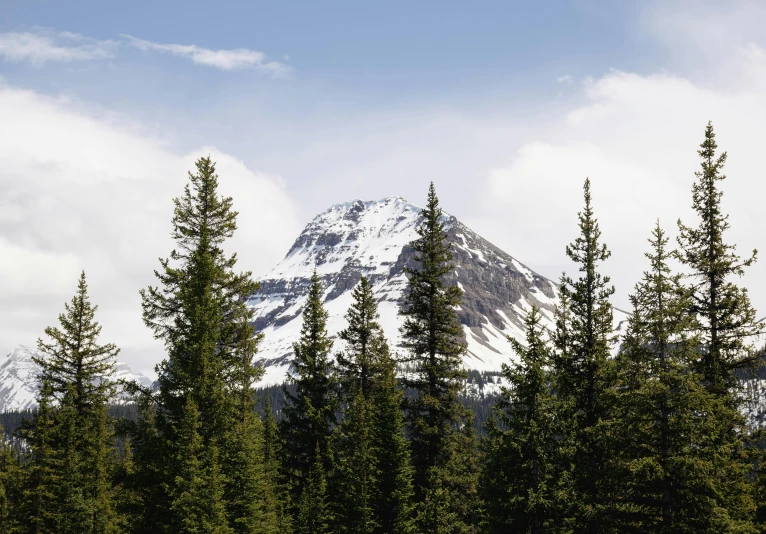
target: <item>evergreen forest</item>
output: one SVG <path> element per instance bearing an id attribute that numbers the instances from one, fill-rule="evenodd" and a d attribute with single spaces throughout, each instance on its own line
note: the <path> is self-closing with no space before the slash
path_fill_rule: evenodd
<path id="1" fill-rule="evenodd" d="M 364 534 L 637 533 L 754 534 L 766 532 L 766 438 L 746 414 L 747 393 L 740 378 L 760 364 L 764 327 L 740 279 L 757 258 L 756 251 L 742 256 L 729 238 L 730 226 L 723 199 L 725 153 L 718 149 L 712 124 L 707 124 L 699 151 L 699 167 L 690 183 L 694 219 L 676 222 L 673 242 L 663 220 L 646 230 L 644 273 L 632 289 L 628 327 L 616 337 L 611 299 L 615 290 L 603 265 L 609 259 L 587 178 L 572 242 L 561 247 L 576 269 L 560 276 L 554 328 L 544 327 L 537 307 L 525 312 L 526 340 L 509 339 L 500 396 L 479 400 L 465 397 L 465 382 L 487 379 L 462 368 L 466 345 L 456 311 L 461 303 L 461 289 L 450 282 L 452 254 L 434 184 L 430 185 L 413 249 L 416 261 L 405 270 L 408 284 L 401 310 L 403 346 L 392 347 L 380 324 L 373 287 L 364 276 L 354 289 L 344 328 L 335 339 L 328 334 L 322 282 L 314 272 L 286 385 L 261 389 L 262 368 L 256 363 L 262 338 L 247 302 L 260 286 L 224 246 L 238 228 L 234 199 L 220 195 L 215 163 L 209 157 L 198 160 L 179 196 L 172 201 L 172 251 L 156 265 L 155 284 L 140 291 L 143 321 L 165 348 L 153 388 L 114 379 L 118 347 L 102 338 L 97 305 L 91 302 L 84 271 L 55 324 L 41 332 L 35 361 L 41 368 L 36 410 L 2 417 L 13 433 L 0 443 L 0 534 Z"/>

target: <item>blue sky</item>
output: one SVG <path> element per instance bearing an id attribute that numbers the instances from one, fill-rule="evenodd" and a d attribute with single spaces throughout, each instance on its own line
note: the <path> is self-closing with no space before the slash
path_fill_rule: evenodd
<path id="1" fill-rule="evenodd" d="M 757 1 L 535 2 L 138 2 L 124 3 L 0 0 L 0 114 L 7 129 L 0 131 L 0 307 L 0 351 L 33 342 L 71 292 L 80 267 L 92 274 L 92 286 L 110 333 L 140 368 L 148 369 L 156 347 L 137 316 L 137 289 L 149 283 L 157 256 L 168 255 L 170 198 L 180 192 L 186 169 L 203 153 L 218 159 L 223 181 L 243 214 L 236 242 L 244 266 L 262 276 L 282 257 L 304 224 L 335 202 L 399 195 L 418 203 L 433 179 L 445 209 L 525 263 L 552 279 L 570 268 L 562 249 L 573 237 L 583 178 L 592 177 L 597 212 L 613 255 L 606 268 L 617 284 L 616 304 L 623 307 L 643 267 L 642 245 L 657 217 L 674 236 L 676 218 L 691 219 L 689 193 L 697 164 L 695 151 L 707 119 L 715 121 L 721 146 L 730 152 L 726 198 L 732 217 L 732 237 L 744 251 L 765 245 L 760 229 L 766 222 L 755 200 L 766 192 L 759 175 L 766 93 L 766 6 Z M 766 310 L 766 265 L 763 261 L 746 278 L 758 308 Z"/>

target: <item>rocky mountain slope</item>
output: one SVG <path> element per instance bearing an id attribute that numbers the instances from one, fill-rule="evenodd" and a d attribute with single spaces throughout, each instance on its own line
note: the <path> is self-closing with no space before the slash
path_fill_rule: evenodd
<path id="1" fill-rule="evenodd" d="M 284 258 L 261 282 L 261 291 L 249 301 L 256 313 L 256 327 L 266 335 L 260 349 L 261 362 L 266 366 L 265 384 L 278 383 L 284 379 L 292 354 L 292 343 L 298 338 L 308 286 L 314 268 L 321 279 L 324 289 L 324 303 L 329 314 L 328 331 L 335 336 L 345 325 L 344 316 L 351 302 L 351 291 L 363 274 L 369 278 L 377 297 L 382 326 L 394 351 L 398 350 L 401 319 L 398 314 L 407 284 L 403 268 L 412 262 L 414 253 L 408 244 L 417 237 L 416 230 L 421 221 L 420 208 L 399 197 L 391 197 L 378 201 L 355 201 L 334 205 L 307 225 Z M 547 324 L 552 325 L 557 290 L 553 282 L 531 270 L 519 261 L 490 243 L 452 216 L 444 214 L 448 239 L 452 244 L 455 268 L 449 280 L 463 289 L 463 303 L 458 312 L 468 346 L 464 367 L 479 370 L 499 370 L 503 361 L 509 357 L 510 349 L 506 336 L 522 339 L 524 335 L 522 316 L 533 304 L 539 307 Z"/>
<path id="2" fill-rule="evenodd" d="M 4 358 L 0 360 L 0 412 L 29 409 L 36 405 L 37 379 L 39 368 L 32 359 L 35 351 L 20 345 Z M 124 379 L 135 380 L 145 386 L 150 386 L 152 381 L 143 375 L 132 372 L 128 365 L 122 362 L 116 362 L 116 368 L 115 379 Z"/>

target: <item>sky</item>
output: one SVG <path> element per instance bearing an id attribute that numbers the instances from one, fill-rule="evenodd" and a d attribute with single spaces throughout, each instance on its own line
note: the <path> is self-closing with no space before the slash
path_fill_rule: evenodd
<path id="1" fill-rule="evenodd" d="M 222 193 L 233 196 L 240 226 L 229 247 L 239 255 L 240 267 L 262 277 L 283 257 L 303 227 L 317 214 L 337 202 L 399 195 L 420 204 L 433 180 L 443 209 L 536 271 L 554 280 L 575 268 L 565 257 L 565 246 L 575 238 L 584 178 L 591 178 L 595 211 L 612 257 L 602 266 L 617 288 L 613 304 L 628 310 L 630 292 L 646 266 L 647 237 L 657 220 L 675 239 L 678 219 L 694 224 L 690 190 L 700 163 L 696 152 L 708 119 L 714 123 L 720 148 L 728 152 L 723 202 L 732 227 L 727 236 L 744 257 L 755 248 L 766 249 L 762 149 L 766 119 L 766 3 L 742 0 L 487 2 L 143 2 L 118 3 L 0 0 L 0 355 L 20 344 L 32 346 L 74 293 L 79 272 L 84 268 L 103 328 L 102 339 L 122 347 L 121 359 L 148 376 L 164 351 L 141 321 L 139 289 L 153 283 L 153 271 L 171 250 L 172 197 L 179 195 L 196 158 L 209 154 L 218 164 Z M 766 257 L 749 270 L 742 280 L 761 316 L 766 314 Z"/>

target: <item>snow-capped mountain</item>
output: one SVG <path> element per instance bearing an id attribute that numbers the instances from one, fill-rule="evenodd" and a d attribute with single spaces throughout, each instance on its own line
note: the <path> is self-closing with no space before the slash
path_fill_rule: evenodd
<path id="1" fill-rule="evenodd" d="M 330 335 L 335 335 L 347 324 L 344 317 L 351 302 L 351 292 L 363 274 L 369 278 L 377 297 L 381 324 L 394 352 L 400 343 L 399 328 L 403 320 L 398 314 L 407 284 L 403 268 L 413 260 L 414 251 L 407 245 L 418 236 L 416 230 L 421 221 L 420 208 L 399 197 L 392 197 L 377 201 L 356 201 L 334 205 L 307 225 L 284 258 L 261 282 L 261 290 L 249 301 L 256 314 L 256 328 L 265 334 L 258 353 L 266 369 L 265 384 L 283 382 L 292 354 L 292 343 L 298 339 L 310 278 L 315 268 L 324 286 L 324 303 L 329 315 L 328 328 Z M 524 339 L 523 314 L 533 305 L 540 307 L 545 323 L 552 325 L 557 290 L 553 282 L 529 269 L 519 261 L 490 243 L 452 216 L 444 214 L 448 239 L 452 244 L 454 270 L 450 281 L 463 289 L 463 302 L 458 312 L 469 349 L 463 365 L 469 369 L 498 371 L 510 355 L 510 346 L 505 336 Z"/>
<path id="2" fill-rule="evenodd" d="M 0 412 L 7 411 L 29 409 L 36 405 L 36 396 L 38 385 L 37 378 L 39 374 L 39 368 L 32 358 L 35 352 L 24 346 L 19 346 L 0 361 Z M 147 387 L 151 385 L 152 381 L 142 374 L 132 372 L 128 365 L 122 362 L 116 362 L 115 380 L 121 379 L 134 380 Z"/>

